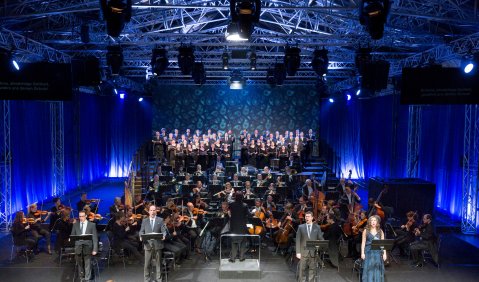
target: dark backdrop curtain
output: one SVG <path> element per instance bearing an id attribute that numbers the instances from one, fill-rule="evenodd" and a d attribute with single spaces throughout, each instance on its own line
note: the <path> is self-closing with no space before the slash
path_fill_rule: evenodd
<path id="1" fill-rule="evenodd" d="M 404 178 L 408 176 L 406 172 L 409 106 L 398 104 L 398 96 L 391 95 L 387 96 L 332 104 L 327 102 L 322 104 L 321 127 L 321 137 L 329 146 L 333 153 L 327 158 L 330 163 L 338 162 L 334 158 L 339 159 L 339 168 L 347 178 L 347 170 L 352 169 L 354 179 L 356 170 L 358 177 Z M 464 106 L 423 106 L 421 132 L 421 143 L 418 160 L 419 178 L 430 181 L 436 184 L 436 204 L 437 208 L 455 216 L 460 216 L 462 189 L 462 170 L 460 163 L 463 151 L 464 115 Z M 353 163 L 356 167 L 350 168 Z"/>
<path id="2" fill-rule="evenodd" d="M 64 110 L 65 188 L 69 190 L 84 186 L 106 177 L 125 177 L 132 157 L 137 148 L 151 136 L 151 101 L 145 100 L 140 104 L 136 98 L 121 100 L 116 97 L 103 97 L 84 94 L 74 96 L 74 101 L 64 103 Z M 29 101 L 11 101 L 11 139 L 12 161 L 12 203 L 14 211 L 23 209 L 30 203 L 39 202 L 52 196 L 51 162 L 50 107 L 49 102 Z"/>

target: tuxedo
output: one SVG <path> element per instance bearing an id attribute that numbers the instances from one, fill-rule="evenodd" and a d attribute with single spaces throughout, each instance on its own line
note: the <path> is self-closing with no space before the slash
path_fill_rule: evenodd
<path id="1" fill-rule="evenodd" d="M 300 265 L 299 281 L 303 281 L 305 277 L 305 271 L 308 270 L 308 280 L 312 282 L 315 277 L 315 268 L 316 270 L 315 257 L 316 257 L 315 250 L 310 250 L 306 249 L 306 242 L 310 240 L 323 240 L 323 233 L 319 225 L 312 223 L 308 229 L 307 223 L 300 225 L 297 230 L 296 237 L 296 253 L 301 254 Z"/>
<path id="2" fill-rule="evenodd" d="M 164 244 L 162 240 L 151 239 L 147 241 L 143 241 L 144 245 L 145 254 L 144 277 L 144 281 L 150 281 L 150 276 L 152 269 L 152 260 L 155 259 L 156 263 L 156 275 L 155 279 L 161 282 L 161 271 L 162 251 Z M 151 220 L 150 216 L 142 220 L 141 228 L 139 234 L 141 239 L 141 235 L 152 233 L 162 233 L 164 237 L 166 234 L 166 227 L 164 223 L 162 218 L 156 216 L 153 220 L 153 226 Z"/>
<path id="3" fill-rule="evenodd" d="M 84 272 L 84 280 L 91 280 L 91 258 L 92 252 L 98 252 L 98 239 L 96 227 L 96 224 L 87 220 L 82 223 L 79 221 L 74 224 L 70 235 L 77 235 L 92 234 L 92 240 L 79 240 L 75 241 L 75 256 L 78 269 L 80 273 L 80 278 Z"/>

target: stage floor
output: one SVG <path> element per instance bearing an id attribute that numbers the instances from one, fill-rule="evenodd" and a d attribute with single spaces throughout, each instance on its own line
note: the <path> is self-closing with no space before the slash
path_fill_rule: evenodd
<path id="1" fill-rule="evenodd" d="M 409 260 L 401 258 L 398 264 L 393 262 L 386 269 L 386 282 L 398 281 L 443 282 L 456 281 L 460 282 L 477 281 L 479 276 L 479 248 L 476 242 L 478 236 L 468 236 L 452 232 L 450 233 L 442 233 L 442 243 L 440 252 L 441 266 L 439 270 L 430 263 L 421 268 L 411 268 Z M 206 262 L 200 254 L 191 255 L 193 259 L 184 261 L 179 268 L 170 273 L 168 281 L 195 281 L 202 282 L 229 281 L 233 282 L 248 281 L 285 282 L 295 281 L 294 265 L 282 255 L 274 253 L 271 245 L 261 249 L 261 280 L 255 279 L 219 279 L 219 256 L 213 257 L 212 262 Z M 39 253 L 28 265 L 24 258 L 18 258 L 10 262 L 11 236 L 2 234 L 0 241 L 0 282 L 16 282 L 31 281 L 35 282 L 72 281 L 74 262 L 64 261 L 61 268 L 55 255 L 50 256 L 45 253 Z M 139 265 L 127 265 L 124 269 L 122 263 L 116 258 L 113 264 L 107 267 L 106 260 L 100 259 L 100 278 L 96 281 L 115 281 L 122 282 L 143 281 L 143 267 Z M 346 258 L 340 262 L 339 271 L 328 264 L 320 272 L 320 281 L 358 281 L 357 273 L 353 273 L 353 260 Z M 121 194 L 122 184 L 110 182 L 95 188 L 90 194 L 94 197 L 106 194 L 112 197 Z M 101 240 L 104 244 L 104 250 L 100 257 L 105 257 L 107 247 L 106 234 L 101 233 Z M 105 201 L 99 210 L 105 210 L 112 203 L 113 199 Z M 77 194 L 71 200 L 77 199 Z"/>

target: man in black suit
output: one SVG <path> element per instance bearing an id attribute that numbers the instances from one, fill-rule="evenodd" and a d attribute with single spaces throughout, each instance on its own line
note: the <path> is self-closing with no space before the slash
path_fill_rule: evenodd
<path id="1" fill-rule="evenodd" d="M 313 215 L 311 211 L 307 211 L 305 214 L 305 223 L 300 225 L 297 230 L 296 237 L 296 256 L 300 261 L 300 266 L 299 281 L 303 281 L 307 277 L 303 274 L 308 270 L 308 281 L 314 281 L 315 277 L 316 261 L 316 255 L 315 250 L 310 250 L 306 249 L 306 242 L 310 240 L 323 240 L 323 234 L 321 230 L 320 226 L 312 222 L 313 218 Z"/>
<path id="2" fill-rule="evenodd" d="M 96 224 L 87 220 L 86 215 L 84 211 L 79 211 L 79 221 L 74 224 L 70 235 L 81 235 L 92 234 L 92 240 L 79 240 L 75 241 L 75 251 L 76 263 L 78 267 L 80 274 L 80 278 L 87 281 L 91 280 L 91 256 L 97 255 L 98 249 L 98 239 L 96 227 Z"/>
<path id="3" fill-rule="evenodd" d="M 233 234 L 247 234 L 248 232 L 246 225 L 249 212 L 247 205 L 243 201 L 243 195 L 241 191 L 237 191 L 235 194 L 235 201 L 230 204 L 230 232 Z M 239 261 L 244 261 L 245 260 L 244 256 L 246 251 L 244 244 L 244 237 L 232 237 L 232 244 L 231 255 L 229 261 L 234 263 L 239 249 Z"/>
<path id="4" fill-rule="evenodd" d="M 156 262 L 155 267 L 156 265 L 156 281 L 161 281 L 162 279 L 161 270 L 162 250 L 164 246 L 163 241 L 165 239 L 166 229 L 163 219 L 157 216 L 156 205 L 151 205 L 148 212 L 149 216 L 143 220 L 139 234 L 140 234 L 140 241 L 142 241 L 142 235 L 152 233 L 162 233 L 163 235 L 162 240 L 158 240 L 152 239 L 144 242 L 145 259 L 144 272 L 144 281 L 147 282 L 151 281 L 155 281 L 151 279 L 152 266 L 152 261 L 154 258 Z"/>

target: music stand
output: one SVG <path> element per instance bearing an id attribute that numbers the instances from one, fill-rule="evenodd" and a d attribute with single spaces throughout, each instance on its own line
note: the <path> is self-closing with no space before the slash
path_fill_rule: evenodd
<path id="1" fill-rule="evenodd" d="M 162 233 L 158 233 L 152 232 L 154 233 L 140 234 L 140 236 L 143 242 L 150 240 L 162 240 L 164 236 L 164 234 Z"/>
<path id="2" fill-rule="evenodd" d="M 383 240 L 372 240 L 371 245 L 371 250 L 375 250 L 388 251 L 393 260 L 397 263 L 399 263 L 393 255 L 391 251 L 393 247 L 394 243 L 394 239 L 385 239 Z"/>
<path id="3" fill-rule="evenodd" d="M 329 240 L 309 240 L 307 241 L 306 242 L 306 249 L 309 250 L 314 250 L 315 252 L 315 265 L 317 265 L 318 261 L 317 262 L 318 257 L 329 249 Z M 315 272 L 316 270 L 316 277 L 317 275 L 316 281 L 320 281 L 320 277 L 319 273 L 316 267 Z M 323 269 L 322 266 L 321 269 Z"/>
<path id="4" fill-rule="evenodd" d="M 75 248 L 75 255 L 77 255 L 76 252 L 76 243 L 77 241 L 81 243 L 83 242 L 81 241 L 92 241 L 93 239 L 93 235 L 91 234 L 85 234 L 83 235 L 70 235 L 69 240 L 74 244 Z M 74 270 L 78 270 L 81 271 L 85 269 L 84 262 L 84 254 L 85 256 L 84 249 L 85 244 L 80 244 L 81 248 L 81 262 L 76 261 L 75 267 L 76 269 Z M 74 277 L 76 277 L 76 271 L 74 271 Z M 83 266 L 79 265 L 80 262 Z M 92 244 L 92 249 L 94 248 Z"/>

